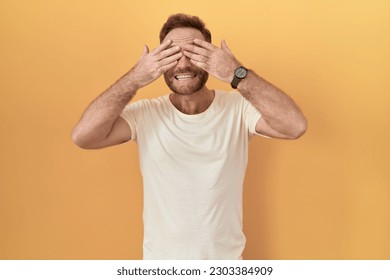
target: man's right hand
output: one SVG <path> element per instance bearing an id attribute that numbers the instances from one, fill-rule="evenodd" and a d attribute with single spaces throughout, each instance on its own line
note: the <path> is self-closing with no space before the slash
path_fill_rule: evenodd
<path id="1" fill-rule="evenodd" d="M 137 90 L 151 83 L 164 73 L 176 65 L 183 54 L 179 46 L 171 46 L 172 42 L 168 39 L 150 53 L 147 46 L 144 46 L 144 50 L 142 55 L 136 65 L 114 84 L 105 91 L 88 106 L 80 120 L 72 131 L 72 138 L 75 144 L 85 149 L 100 148 L 118 144 L 127 141 L 131 138 L 131 131 L 125 120 L 119 117 L 125 106 L 134 96 Z"/>
<path id="2" fill-rule="evenodd" d="M 136 65 L 131 69 L 129 74 L 131 75 L 134 85 L 139 89 L 153 82 L 154 81 L 167 71 L 176 65 L 178 61 L 183 55 L 179 46 L 171 46 L 172 42 L 171 40 L 168 40 L 157 47 L 153 51 L 149 52 L 149 48 L 145 45 L 144 48 L 143 53 Z"/>

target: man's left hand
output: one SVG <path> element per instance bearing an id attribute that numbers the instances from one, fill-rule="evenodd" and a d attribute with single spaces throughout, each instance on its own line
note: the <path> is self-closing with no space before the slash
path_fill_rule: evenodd
<path id="1" fill-rule="evenodd" d="M 189 58 L 191 63 L 196 66 L 206 71 L 210 74 L 218 79 L 229 83 L 232 81 L 234 74 L 234 70 L 241 65 L 234 56 L 228 47 L 225 41 L 223 39 L 221 43 L 221 49 L 203 40 L 195 39 L 193 45 L 187 45 L 183 46 L 184 51 L 184 55 Z"/>

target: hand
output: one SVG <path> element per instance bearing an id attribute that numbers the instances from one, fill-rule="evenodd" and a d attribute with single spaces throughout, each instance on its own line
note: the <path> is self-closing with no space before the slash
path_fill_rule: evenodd
<path id="1" fill-rule="evenodd" d="M 168 40 L 160 45 L 151 52 L 149 52 L 149 48 L 145 45 L 144 48 L 143 53 L 136 65 L 130 70 L 131 77 L 138 88 L 141 88 L 153 82 L 154 81 L 167 71 L 175 66 L 182 55 L 183 55 L 179 46 L 171 47 L 172 41 Z"/>
<path id="2" fill-rule="evenodd" d="M 232 81 L 234 74 L 234 70 L 241 65 L 234 56 L 228 47 L 225 41 L 223 39 L 221 43 L 221 49 L 203 40 L 198 39 L 194 39 L 194 45 L 184 45 L 184 55 L 189 58 L 191 63 L 200 68 L 206 71 L 210 74 L 218 79 L 229 83 Z"/>

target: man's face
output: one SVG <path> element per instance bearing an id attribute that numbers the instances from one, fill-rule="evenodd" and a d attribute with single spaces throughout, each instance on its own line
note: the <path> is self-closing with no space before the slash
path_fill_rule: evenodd
<path id="1" fill-rule="evenodd" d="M 183 55 L 179 60 L 177 65 L 173 68 L 164 73 L 164 78 L 166 83 L 171 90 L 175 93 L 182 95 L 190 95 L 202 89 L 205 85 L 208 79 L 208 73 L 205 71 L 191 64 L 189 58 Z M 168 33 L 164 39 L 164 42 L 169 39 L 172 40 L 172 46 L 179 45 L 182 49 L 183 45 L 192 44 L 194 39 L 199 39 L 203 40 L 205 39 L 200 31 L 196 29 L 192 28 L 175 28 Z"/>

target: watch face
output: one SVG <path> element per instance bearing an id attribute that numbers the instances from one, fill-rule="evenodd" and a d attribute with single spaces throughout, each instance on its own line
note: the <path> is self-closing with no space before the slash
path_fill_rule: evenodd
<path id="1" fill-rule="evenodd" d="M 237 77 L 241 79 L 246 77 L 247 73 L 247 70 L 245 68 L 241 67 L 240 67 L 236 69 L 235 74 Z"/>

